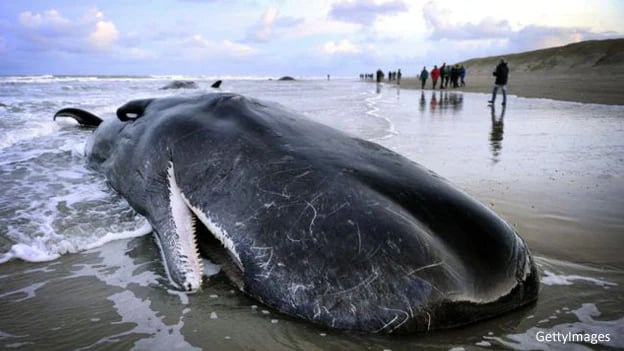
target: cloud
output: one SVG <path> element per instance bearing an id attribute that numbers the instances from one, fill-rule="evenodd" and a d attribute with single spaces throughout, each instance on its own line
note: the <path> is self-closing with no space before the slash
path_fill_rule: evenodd
<path id="1" fill-rule="evenodd" d="M 108 21 L 98 21 L 95 29 L 89 36 L 89 40 L 93 47 L 99 50 L 104 51 L 109 50 L 119 37 L 119 34 L 115 26 L 112 22 Z"/>
<path id="2" fill-rule="evenodd" d="M 346 39 L 344 39 L 339 42 L 329 41 L 323 45 L 322 50 L 324 53 L 332 55 L 337 54 L 358 54 L 362 51 L 358 47 Z"/>
<path id="3" fill-rule="evenodd" d="M 563 45 L 586 40 L 599 39 L 605 39 L 613 37 L 615 33 L 609 32 L 593 32 L 585 28 L 573 28 L 551 27 L 531 25 L 522 28 L 510 36 L 510 44 L 516 50 L 521 51 L 537 49 Z"/>
<path id="4" fill-rule="evenodd" d="M 18 20 L 19 24 L 27 28 L 47 28 L 62 31 L 67 30 L 70 26 L 70 22 L 67 18 L 62 17 L 58 11 L 54 9 L 45 11 L 43 14 L 34 14 L 28 10 L 19 14 Z"/>
<path id="5" fill-rule="evenodd" d="M 222 40 L 218 42 L 204 38 L 201 34 L 196 34 L 184 40 L 184 45 L 195 59 L 204 59 L 210 57 L 222 59 L 223 56 L 234 57 L 241 57 L 248 56 L 255 53 L 255 50 L 250 46 L 238 43 L 228 40 Z"/>
<path id="6" fill-rule="evenodd" d="M 139 48 L 130 48 L 130 49 L 126 51 L 127 56 L 128 56 L 133 59 L 140 60 L 146 60 L 155 59 L 158 57 L 157 56 L 154 52 L 147 50 Z"/>
<path id="7" fill-rule="evenodd" d="M 581 27 L 559 27 L 532 25 L 514 29 L 507 20 L 497 20 L 491 17 L 484 17 L 476 23 L 457 23 L 451 21 L 452 11 L 446 8 L 441 7 L 437 1 L 432 0 L 427 2 L 423 7 L 423 17 L 430 32 L 429 39 L 434 41 L 447 40 L 456 41 L 458 46 L 479 48 L 480 56 L 484 54 L 497 54 L 507 52 L 515 52 L 539 49 L 592 39 L 603 39 L 613 36 L 613 32 L 605 33 L 597 33 Z"/>
<path id="8" fill-rule="evenodd" d="M 371 25 L 381 16 L 396 15 L 409 10 L 407 6 L 402 0 L 394 0 L 382 3 L 377 3 L 372 0 L 359 0 L 355 1 L 343 1 L 333 4 L 328 16 L 335 20 L 364 25 Z"/>
<path id="9" fill-rule="evenodd" d="M 79 53 L 93 51 L 103 51 L 110 50 L 119 38 L 119 33 L 112 21 L 106 21 L 101 11 L 93 10 L 86 13 L 80 18 L 73 20 L 66 18 L 57 10 L 53 9 L 38 13 L 34 13 L 30 11 L 21 12 L 18 16 L 16 25 L 11 30 L 17 40 L 16 46 L 20 49 L 33 52 L 38 51 L 42 52 L 51 51 L 74 53 Z"/>
<path id="10" fill-rule="evenodd" d="M 458 24 L 450 21 L 451 16 L 451 12 L 448 8 L 443 8 L 435 1 L 429 1 L 423 7 L 423 15 L 426 25 L 431 31 L 430 39 L 434 40 L 449 39 L 453 40 L 488 39 L 501 38 L 508 37 L 512 31 L 510 24 L 504 20 L 498 21 L 491 17 L 482 18 L 477 24 L 469 23 L 462 23 Z"/>
<path id="11" fill-rule="evenodd" d="M 280 32 L 285 29 L 295 27 L 304 22 L 304 20 L 300 18 L 288 17 L 279 17 L 279 11 L 273 8 L 265 11 L 257 22 L 247 29 L 247 35 L 245 41 L 254 42 L 267 42 L 271 40 L 276 36 L 279 36 Z"/>
<path id="12" fill-rule="evenodd" d="M 252 41 L 263 42 L 269 41 L 270 38 L 273 31 L 273 27 L 278 14 L 278 9 L 269 9 L 264 12 L 259 21 L 248 29 L 247 38 Z"/>

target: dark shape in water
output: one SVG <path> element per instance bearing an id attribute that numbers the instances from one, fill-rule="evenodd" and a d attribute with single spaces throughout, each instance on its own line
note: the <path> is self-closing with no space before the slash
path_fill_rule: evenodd
<path id="1" fill-rule="evenodd" d="M 160 88 L 161 90 L 174 89 L 197 89 L 197 85 L 194 81 L 176 80 Z"/>

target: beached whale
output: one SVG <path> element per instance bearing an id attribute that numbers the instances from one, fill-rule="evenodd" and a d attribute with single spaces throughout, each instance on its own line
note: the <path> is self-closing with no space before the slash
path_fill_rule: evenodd
<path id="1" fill-rule="evenodd" d="M 186 291 L 198 291 L 202 282 L 202 264 L 197 251 L 232 261 L 227 274 L 242 291 L 279 311 L 327 327 L 385 333 L 410 332 L 452 327 L 495 316 L 536 300 L 539 282 L 536 266 L 524 241 L 495 213 L 431 171 L 382 146 L 346 134 L 310 120 L 279 105 L 234 94 L 219 93 L 193 97 L 177 97 L 131 101 L 118 109 L 116 117 L 101 122 L 85 110 L 61 109 L 55 117 L 72 117 L 84 124 L 99 125 L 87 145 L 88 165 L 104 173 L 111 186 L 151 223 L 172 285 Z"/>
<path id="2" fill-rule="evenodd" d="M 161 90 L 174 89 L 194 89 L 198 88 L 197 84 L 193 81 L 185 80 L 175 80 L 171 82 L 160 88 Z"/>

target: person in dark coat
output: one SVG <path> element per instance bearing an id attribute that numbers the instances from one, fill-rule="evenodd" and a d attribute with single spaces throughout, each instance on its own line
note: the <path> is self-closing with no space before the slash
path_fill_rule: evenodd
<path id="1" fill-rule="evenodd" d="M 384 75 L 384 74 L 382 70 L 380 69 L 378 69 L 376 73 L 376 79 L 377 83 L 381 83 L 382 79 L 383 81 Z"/>
<path id="2" fill-rule="evenodd" d="M 421 81 L 421 89 L 424 89 L 425 87 L 426 82 L 428 78 L 429 73 L 424 66 L 419 76 Z"/>
<path id="3" fill-rule="evenodd" d="M 492 98 L 489 102 L 489 104 L 494 104 L 496 99 L 497 92 L 499 88 L 502 89 L 503 96 L 503 100 L 502 105 L 505 106 L 506 104 L 506 86 L 508 81 L 508 77 L 509 69 L 507 64 L 504 59 L 501 59 L 499 64 L 497 65 L 496 70 L 492 73 L 496 78 L 492 94 Z"/>
<path id="4" fill-rule="evenodd" d="M 459 71 L 459 67 L 457 64 L 451 67 L 451 72 L 450 77 L 451 83 L 453 88 L 457 88 L 458 86 Z"/>

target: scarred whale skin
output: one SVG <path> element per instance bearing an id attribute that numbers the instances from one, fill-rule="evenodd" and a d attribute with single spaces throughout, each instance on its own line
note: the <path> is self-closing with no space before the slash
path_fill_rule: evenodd
<path id="1" fill-rule="evenodd" d="M 233 94 L 218 93 L 194 97 L 177 97 L 131 101 L 117 110 L 118 119 L 108 119 L 98 126 L 87 149 L 89 165 L 103 172 L 113 188 L 123 195 L 134 209 L 150 221 L 163 253 L 163 260 L 173 285 L 190 292 L 199 289 L 193 259 L 183 243 L 176 243 L 183 228 L 196 219 L 222 243 L 240 270 L 242 291 L 279 311 L 326 327 L 382 333 L 403 333 L 453 327 L 492 317 L 537 300 L 539 276 L 527 246 L 511 226 L 485 206 L 428 169 L 380 145 L 353 137 L 308 119 L 281 106 Z M 201 244 L 209 234 L 205 230 L 196 237 Z"/>

